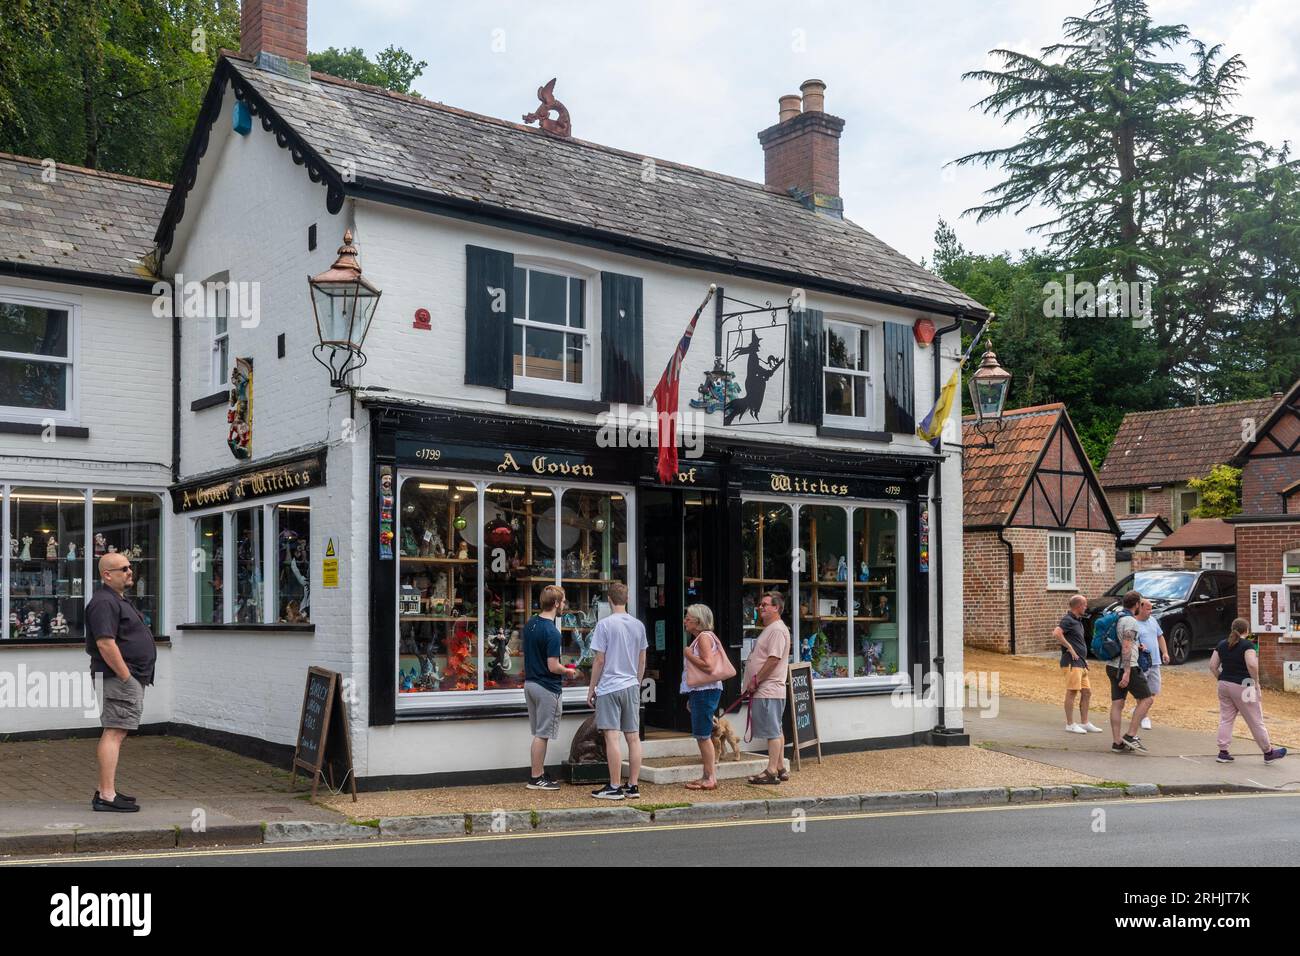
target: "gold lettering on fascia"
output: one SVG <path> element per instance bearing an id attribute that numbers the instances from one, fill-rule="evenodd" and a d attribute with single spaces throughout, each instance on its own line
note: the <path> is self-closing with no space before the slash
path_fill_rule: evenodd
<path id="1" fill-rule="evenodd" d="M 830 482 L 820 478 L 811 479 L 800 476 L 792 476 L 781 473 L 770 473 L 770 486 L 773 491 L 782 492 L 846 496 L 850 493 L 847 485 Z"/>
<path id="2" fill-rule="evenodd" d="M 230 481 L 215 485 L 182 492 L 182 508 L 197 507 L 228 502 L 233 498 L 238 500 L 309 486 L 314 478 L 310 469 L 294 470 L 286 467 L 242 477 L 236 481 Z"/>
<path id="3" fill-rule="evenodd" d="M 565 460 L 553 460 L 544 455 L 537 455 L 532 458 L 529 464 L 534 474 L 541 475 L 556 476 L 595 477 L 594 466 L 576 463 Z M 501 462 L 497 467 L 498 473 L 508 471 L 519 472 L 521 467 L 512 453 L 505 451 Z"/>

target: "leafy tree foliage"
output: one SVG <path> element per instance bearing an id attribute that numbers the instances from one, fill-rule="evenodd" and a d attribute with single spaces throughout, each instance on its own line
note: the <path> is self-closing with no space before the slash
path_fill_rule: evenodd
<path id="1" fill-rule="evenodd" d="M 1200 505 L 1191 511 L 1191 516 L 1195 518 L 1225 518 L 1241 513 L 1241 490 L 1242 470 L 1226 464 L 1216 466 L 1206 477 L 1189 479 L 1188 487 L 1200 494 Z"/>
<path id="2" fill-rule="evenodd" d="M 334 76 L 388 89 L 395 92 L 420 96 L 418 92 L 411 90 L 411 83 L 420 76 L 427 65 L 426 61 L 415 61 L 411 54 L 391 45 L 377 54 L 373 61 L 367 58 L 363 50 L 355 47 L 341 50 L 332 46 L 321 52 L 309 54 L 309 64 L 313 70 Z"/>

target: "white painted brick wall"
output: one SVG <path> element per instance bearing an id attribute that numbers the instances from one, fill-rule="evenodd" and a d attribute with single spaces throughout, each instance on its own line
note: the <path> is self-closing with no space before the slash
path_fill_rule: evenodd
<path id="1" fill-rule="evenodd" d="M 89 671 L 89 658 L 81 644 L 38 648 L 0 645 L 0 683 L 10 682 L 21 691 L 20 679 L 30 688 L 37 674 L 43 675 L 47 685 L 63 679 L 54 675 L 75 674 L 78 679 Z M 92 728 L 101 726 L 97 716 L 86 717 L 82 707 L 24 706 L 35 699 L 12 706 L 0 706 L 0 735 L 40 731 Z M 161 646 L 158 651 L 154 685 L 146 689 L 143 724 L 156 724 L 171 720 L 171 679 L 174 660 L 172 648 Z"/>

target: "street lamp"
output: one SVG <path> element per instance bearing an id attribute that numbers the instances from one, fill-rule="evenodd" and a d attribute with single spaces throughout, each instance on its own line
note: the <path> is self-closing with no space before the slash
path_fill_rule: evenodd
<path id="1" fill-rule="evenodd" d="M 983 353 L 980 366 L 970 380 L 969 388 L 976 419 L 974 427 L 980 435 L 987 438 L 990 430 L 995 438 L 1004 428 L 1003 411 L 1012 375 L 999 364 L 996 356 L 991 347 Z M 992 448 L 992 440 L 987 446 Z"/>
<path id="2" fill-rule="evenodd" d="M 313 355 L 319 363 L 330 371 L 332 387 L 340 391 L 350 389 L 346 379 L 349 373 L 364 366 L 367 360 L 362 348 L 382 292 L 362 276 L 351 229 L 347 229 L 335 263 L 326 271 L 308 279 L 319 341 L 313 348 Z"/>

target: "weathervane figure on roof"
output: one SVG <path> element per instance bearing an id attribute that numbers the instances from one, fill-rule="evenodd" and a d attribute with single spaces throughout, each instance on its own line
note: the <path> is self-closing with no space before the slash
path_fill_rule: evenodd
<path id="1" fill-rule="evenodd" d="M 554 98 L 553 92 L 557 78 L 552 78 L 547 84 L 539 88 L 537 93 L 540 103 L 539 109 L 523 116 L 523 123 L 540 122 L 540 126 L 543 131 L 566 138 L 571 136 L 571 127 L 569 113 L 565 106 Z M 549 118 L 553 110 L 557 115 L 556 119 Z"/>

